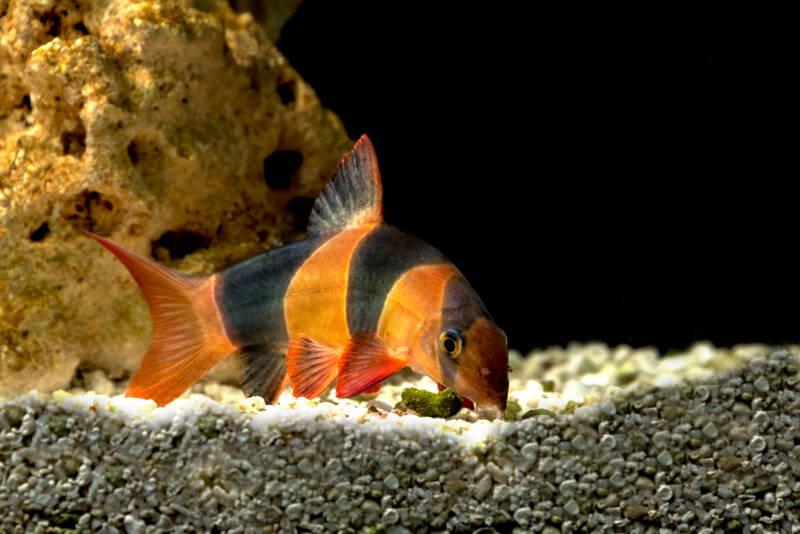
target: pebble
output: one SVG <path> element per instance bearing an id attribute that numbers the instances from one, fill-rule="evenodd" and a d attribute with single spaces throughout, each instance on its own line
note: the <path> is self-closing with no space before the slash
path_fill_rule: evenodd
<path id="1" fill-rule="evenodd" d="M 719 434 L 717 427 L 713 423 L 709 422 L 702 429 L 703 434 L 708 438 L 712 439 L 716 438 Z"/>
<path id="2" fill-rule="evenodd" d="M 387 525 L 392 525 L 398 522 L 399 518 L 399 513 L 395 510 L 390 508 L 384 512 L 382 518 L 382 522 Z"/>
<path id="3" fill-rule="evenodd" d="M 673 496 L 673 492 L 672 488 L 668 485 L 661 485 L 656 492 L 655 496 L 659 501 L 665 502 L 671 500 Z"/>
<path id="4" fill-rule="evenodd" d="M 660 464 L 664 466 L 668 467 L 672 465 L 674 460 L 672 456 L 669 451 L 663 451 L 657 455 L 657 459 Z"/>
<path id="5" fill-rule="evenodd" d="M 570 499 L 564 506 L 564 510 L 569 514 L 574 516 L 580 514 L 580 509 L 575 499 Z"/>
<path id="6" fill-rule="evenodd" d="M 537 443 L 526 443 L 520 450 L 521 454 L 528 460 L 535 460 L 537 457 L 539 448 Z"/>
<path id="7" fill-rule="evenodd" d="M 383 484 L 391 491 L 396 491 L 399 487 L 399 480 L 395 474 L 390 474 L 383 479 Z"/>
<path id="8" fill-rule="evenodd" d="M 766 393 L 770 389 L 770 385 L 768 381 L 764 376 L 760 376 L 753 384 L 754 388 L 762 393 Z"/>

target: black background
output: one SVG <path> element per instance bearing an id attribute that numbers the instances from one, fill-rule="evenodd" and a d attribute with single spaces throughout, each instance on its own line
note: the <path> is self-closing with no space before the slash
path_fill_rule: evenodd
<path id="1" fill-rule="evenodd" d="M 574 6 L 538 8 L 526 13 L 497 8 L 470 9 L 462 2 L 433 7 L 424 4 L 306 0 L 285 28 L 277 46 L 317 92 L 324 106 L 340 115 L 352 139 L 366 132 L 376 146 L 383 176 L 386 220 L 416 234 L 443 251 L 466 275 L 509 338 L 510 346 L 521 350 L 585 340 L 657 346 L 664 351 L 708 339 L 719 345 L 756 341 L 779 343 L 799 341 L 798 294 L 796 166 L 785 165 L 792 146 L 782 73 L 795 63 L 782 61 L 780 45 L 763 44 L 773 38 L 745 13 L 729 19 L 725 13 L 688 11 L 630 12 L 589 11 Z"/>

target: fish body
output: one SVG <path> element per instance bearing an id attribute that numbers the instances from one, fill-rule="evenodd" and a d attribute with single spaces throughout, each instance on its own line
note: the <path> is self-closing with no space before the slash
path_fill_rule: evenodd
<path id="1" fill-rule="evenodd" d="M 153 338 L 141 365 L 129 384 L 126 395 L 154 399 L 160 406 L 176 398 L 215 364 L 236 351 L 242 359 L 242 387 L 247 395 L 259 395 L 273 403 L 288 383 L 296 396 L 317 397 L 336 381 L 336 396 L 347 397 L 376 389 L 384 378 L 407 366 L 470 399 L 489 417 L 503 417 L 508 389 L 508 354 L 505 335 L 493 322 L 481 300 L 457 268 L 432 246 L 382 220 L 382 190 L 375 152 L 367 136 L 361 137 L 316 201 L 309 222 L 309 237 L 258 255 L 213 275 L 182 275 L 129 252 L 102 237 L 94 236 L 126 265 L 147 298 L 154 326 Z"/>

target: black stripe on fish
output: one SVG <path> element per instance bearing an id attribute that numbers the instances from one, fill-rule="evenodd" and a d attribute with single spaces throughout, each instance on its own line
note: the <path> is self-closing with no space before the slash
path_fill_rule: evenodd
<path id="1" fill-rule="evenodd" d="M 221 308 L 227 334 L 231 341 L 239 345 L 256 345 L 280 343 L 288 343 L 288 333 L 284 313 L 284 296 L 294 275 L 303 264 L 334 233 L 313 234 L 306 238 L 279 248 L 267 251 L 231 267 L 223 273 L 221 296 Z"/>
<path id="2" fill-rule="evenodd" d="M 417 238 L 390 225 L 380 224 L 361 240 L 352 256 L 348 273 L 347 304 L 347 324 L 351 334 L 362 332 L 375 332 L 388 294 L 397 280 L 409 269 L 421 265 L 442 263 L 447 261 L 439 251 Z"/>

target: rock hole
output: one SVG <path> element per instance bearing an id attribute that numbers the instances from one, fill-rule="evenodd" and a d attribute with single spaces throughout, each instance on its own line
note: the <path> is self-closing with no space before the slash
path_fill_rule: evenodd
<path id="1" fill-rule="evenodd" d="M 32 110 L 32 106 L 30 96 L 31 95 L 25 94 L 21 100 L 20 106 L 24 109 L 26 114 L 29 114 Z"/>
<path id="2" fill-rule="evenodd" d="M 156 258 L 164 257 L 159 249 L 164 249 L 168 252 L 170 259 L 178 259 L 183 258 L 189 254 L 203 248 L 208 248 L 210 242 L 209 238 L 197 232 L 185 229 L 167 231 L 152 243 L 152 256 Z"/>
<path id="3" fill-rule="evenodd" d="M 62 132 L 61 137 L 62 146 L 64 155 L 70 155 L 79 158 L 84 154 L 86 146 L 85 144 L 86 138 L 86 133 L 81 122 L 73 131 Z"/>
<path id="4" fill-rule="evenodd" d="M 127 149 L 127 153 L 130 160 L 133 165 L 134 166 L 138 165 L 140 159 L 139 154 L 139 148 L 135 140 L 134 140 L 129 143 Z"/>
<path id="5" fill-rule="evenodd" d="M 84 22 L 79 22 L 73 25 L 74 29 L 82 34 L 87 35 L 90 33 L 86 27 L 83 23 Z"/>
<path id="6" fill-rule="evenodd" d="M 66 199 L 61 210 L 63 217 L 75 227 L 88 230 L 102 236 L 109 236 L 119 223 L 117 219 L 123 215 L 117 209 L 120 204 L 119 200 L 114 197 L 102 196 L 98 191 L 84 190 L 82 192 Z"/>
<path id="7" fill-rule="evenodd" d="M 278 84 L 277 88 L 277 92 L 283 105 L 287 107 L 293 105 L 296 99 L 296 82 L 293 80 L 289 80 Z"/>
<path id="8" fill-rule="evenodd" d="M 31 233 L 29 237 L 31 241 L 37 242 L 42 240 L 50 233 L 49 224 L 46 222 L 44 222 L 35 230 Z"/>
<path id="9" fill-rule="evenodd" d="M 227 0 L 231 8 L 238 13 L 250 12 L 255 20 L 263 23 L 266 19 L 267 14 L 266 9 L 267 11 L 266 3 L 261 0 Z"/>
<path id="10" fill-rule="evenodd" d="M 61 32 L 61 17 L 57 14 L 53 12 L 46 12 L 39 16 L 39 21 L 41 22 L 42 26 L 47 28 L 47 33 L 53 37 L 57 37 Z"/>
<path id="11" fill-rule="evenodd" d="M 287 205 L 287 209 L 292 215 L 294 228 L 297 230 L 302 230 L 306 229 L 309 217 L 314 204 L 315 199 L 307 197 L 293 197 Z"/>
<path id="12" fill-rule="evenodd" d="M 304 160 L 300 152 L 294 151 L 278 150 L 267 157 L 264 161 L 263 166 L 263 170 L 266 183 L 271 189 L 280 190 L 288 190 L 291 186 L 292 179 L 298 169 Z"/>

